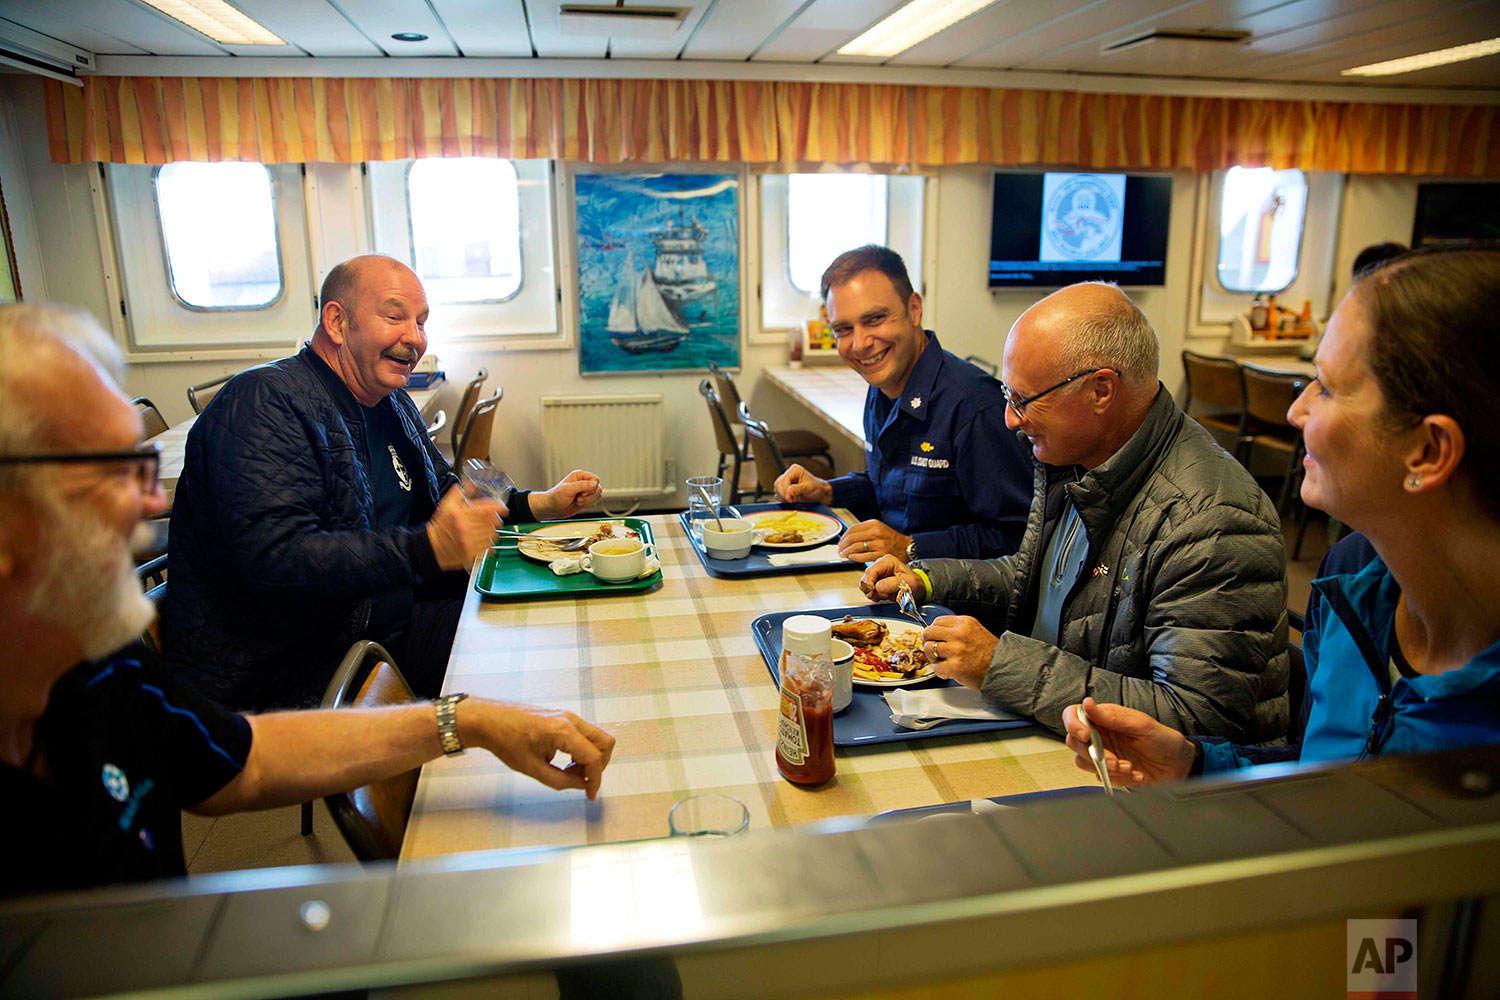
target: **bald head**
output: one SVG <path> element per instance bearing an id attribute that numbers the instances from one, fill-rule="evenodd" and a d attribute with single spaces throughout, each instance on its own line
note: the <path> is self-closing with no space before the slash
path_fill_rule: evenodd
<path id="1" fill-rule="evenodd" d="M 361 285 L 387 277 L 402 276 L 417 282 L 417 276 L 404 262 L 385 254 L 367 254 L 354 257 L 336 264 L 326 276 L 319 292 L 320 330 L 323 326 L 325 309 L 330 302 L 338 302 L 346 313 L 355 309 L 355 300 Z"/>
<path id="2" fill-rule="evenodd" d="M 374 406 L 391 393 L 402 388 L 427 347 L 425 324 L 429 310 L 422 282 L 406 264 L 385 255 L 365 255 L 342 262 L 331 270 L 321 288 L 320 321 L 312 339 L 313 350 L 340 378 L 363 406 Z"/>
<path id="3" fill-rule="evenodd" d="M 1116 285 L 1098 282 L 1083 282 L 1058 290 L 1030 307 L 1012 328 L 1011 336 L 1037 341 L 1035 346 L 1047 350 L 1068 373 L 1091 368 L 1111 368 L 1119 371 L 1125 385 L 1154 392 L 1158 376 L 1159 350 L 1156 334 L 1140 309 Z"/>

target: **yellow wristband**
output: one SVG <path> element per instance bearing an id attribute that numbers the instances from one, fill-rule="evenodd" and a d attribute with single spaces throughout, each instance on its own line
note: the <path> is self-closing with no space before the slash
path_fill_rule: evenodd
<path id="1" fill-rule="evenodd" d="M 924 570 L 914 567 L 909 567 L 921 580 L 926 590 L 926 594 L 923 603 L 929 603 L 933 598 L 933 587 L 930 578 Z"/>

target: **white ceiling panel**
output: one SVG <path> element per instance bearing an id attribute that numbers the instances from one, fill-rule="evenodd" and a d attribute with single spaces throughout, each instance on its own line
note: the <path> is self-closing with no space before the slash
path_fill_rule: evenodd
<path id="1" fill-rule="evenodd" d="M 339 6 L 358 27 L 389 55 L 400 57 L 458 56 L 444 26 L 438 22 L 425 0 L 337 0 Z M 397 32 L 415 32 L 429 36 L 424 42 L 398 42 L 390 37 Z"/>
<path id="2" fill-rule="evenodd" d="M 676 59 L 702 18 L 710 0 L 693 0 L 693 5 L 685 16 L 681 27 L 668 38 L 662 39 L 613 37 L 610 41 L 609 53 L 611 58 L 640 59 Z"/>
<path id="3" fill-rule="evenodd" d="M 1385 61 L 1464 44 L 1500 34 L 1500 11 L 1473 11 L 1464 26 L 1449 26 L 1427 33 L 1394 28 L 1357 39 L 1358 43 L 1324 47 L 1271 61 L 1254 64 L 1252 69 L 1257 78 L 1277 80 L 1336 80 L 1349 83 L 1356 78 L 1341 77 L 1341 70 L 1356 66 Z M 1407 86 L 1406 74 L 1372 80 Z M 1500 76 L 1490 80 L 1490 86 L 1500 85 Z"/>
<path id="4" fill-rule="evenodd" d="M 1457 63 L 1394 77 L 1375 78 L 1384 85 L 1398 84 L 1402 86 L 1425 87 L 1480 87 L 1491 88 L 1500 86 L 1500 54 L 1484 58 Z"/>
<path id="5" fill-rule="evenodd" d="M 745 60 L 765 41 L 768 36 L 803 7 L 807 0 L 716 0 L 707 11 L 682 53 L 683 59 L 726 60 Z"/>
<path id="6" fill-rule="evenodd" d="M 1483 26 L 1500 24 L 1500 9 L 1486 0 L 1457 6 L 1438 15 L 1406 17 L 1384 25 L 1361 30 L 1344 18 L 1337 27 L 1332 21 L 1278 35 L 1263 46 L 1251 46 L 1259 58 L 1236 60 L 1231 67 L 1256 78 L 1283 78 L 1285 73 L 1308 73 L 1312 67 L 1334 62 L 1341 68 L 1432 50 L 1492 36 Z M 1318 79 L 1318 75 L 1295 76 L 1300 79 Z"/>
<path id="7" fill-rule="evenodd" d="M 559 31 L 558 18 L 560 0 L 524 0 L 531 33 L 532 42 L 538 56 L 542 58 L 603 58 L 607 53 L 608 39 L 601 37 L 564 34 Z M 602 6 L 615 6 L 612 2 Z"/>
<path id="8" fill-rule="evenodd" d="M 778 34 L 766 43 L 753 57 L 756 61 L 814 62 L 851 40 L 904 4 L 907 0 L 814 0 Z"/>
<path id="9" fill-rule="evenodd" d="M 1092 63 L 1100 41 L 1139 30 L 1195 4 L 1178 0 L 1110 0 L 1109 3 L 1071 11 L 957 62 L 962 67 L 1036 68 L 1036 64 L 1063 50 L 1074 47 L 1087 54 L 1087 61 Z"/>
<path id="10" fill-rule="evenodd" d="M 0 5 L 0 16 L 24 27 L 93 53 L 140 55 L 146 51 L 106 32 L 62 14 L 52 5 L 44 5 L 33 0 L 4 0 Z"/>
<path id="11" fill-rule="evenodd" d="M 1000 2 L 977 13 L 959 24 L 929 38 L 891 59 L 888 64 L 907 66 L 948 66 L 1025 32 L 1033 30 L 1066 16 L 1103 6 L 1109 0 L 1000 0 Z"/>
<path id="12" fill-rule="evenodd" d="M 204 36 L 175 21 L 128 0 L 67 0 L 46 5 L 48 9 L 66 14 L 67 18 L 85 25 L 97 26 L 108 34 L 146 53 L 160 55 L 226 56 L 225 49 Z M 0 7 L 0 15 L 30 27 L 22 14 L 26 10 L 42 6 L 34 0 L 13 0 Z"/>
<path id="13" fill-rule="evenodd" d="M 313 56 L 346 57 L 379 56 L 382 52 L 336 9 L 324 0 L 236 0 L 235 5 L 243 12 L 299 49 Z M 240 55 L 276 54 L 261 46 L 229 46 L 230 50 Z"/>
<path id="14" fill-rule="evenodd" d="M 522 0 L 430 0 L 465 57 L 530 57 L 533 53 Z"/>

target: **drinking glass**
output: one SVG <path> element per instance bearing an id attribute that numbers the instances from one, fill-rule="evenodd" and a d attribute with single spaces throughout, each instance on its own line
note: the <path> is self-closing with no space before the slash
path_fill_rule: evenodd
<path id="1" fill-rule="evenodd" d="M 744 831 L 748 825 L 749 815 L 745 804 L 730 796 L 714 793 L 691 796 L 676 803 L 669 812 L 669 828 L 672 836 L 695 837 L 731 837 Z"/>
<path id="2" fill-rule="evenodd" d="M 686 479 L 688 498 L 689 524 L 694 533 L 701 538 L 702 523 L 715 517 L 721 506 L 723 478 L 715 476 L 703 476 Z"/>
<path id="3" fill-rule="evenodd" d="M 461 487 L 465 496 L 472 499 L 477 498 L 494 499 L 509 504 L 511 495 L 516 489 L 516 484 L 504 471 L 497 469 L 485 461 L 478 459 L 470 459 L 465 463 L 462 473 Z"/>

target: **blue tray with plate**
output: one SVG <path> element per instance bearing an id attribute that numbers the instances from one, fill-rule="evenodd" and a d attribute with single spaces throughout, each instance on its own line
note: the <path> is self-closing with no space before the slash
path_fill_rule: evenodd
<path id="1" fill-rule="evenodd" d="M 864 564 L 852 562 L 836 555 L 825 561 L 785 566 L 774 566 L 769 557 L 776 553 L 756 545 L 747 557 L 735 560 L 726 560 L 711 556 L 704 550 L 701 540 L 690 529 L 689 512 L 685 511 L 679 514 L 680 524 L 709 575 L 720 577 L 754 577 L 833 570 L 864 570 Z M 742 516 L 765 511 L 803 511 L 822 515 L 840 520 L 831 508 L 825 505 L 793 504 L 773 502 L 720 507 L 720 517 Z M 826 545 L 835 545 L 847 526 L 838 533 L 818 545 L 805 546 L 800 552 Z"/>
<path id="2" fill-rule="evenodd" d="M 880 691 L 855 685 L 851 706 L 833 716 L 835 746 L 847 747 L 890 742 L 912 741 L 973 734 L 1031 726 L 1035 724 L 1025 720 L 957 720 L 922 731 L 904 729 L 891 721 L 890 710 Z M 773 683 L 779 685 L 779 664 L 781 653 L 781 627 L 784 620 L 795 615 L 808 614 L 837 620 L 847 615 L 863 618 L 891 619 L 904 622 L 908 621 L 894 605 L 866 605 L 845 608 L 801 610 L 764 615 L 755 619 L 751 627 L 754 640 L 768 667 Z M 955 681 L 934 677 L 911 687 L 938 687 L 957 686 Z M 923 610 L 929 617 L 954 614 L 952 610 L 939 605 L 924 605 Z"/>

